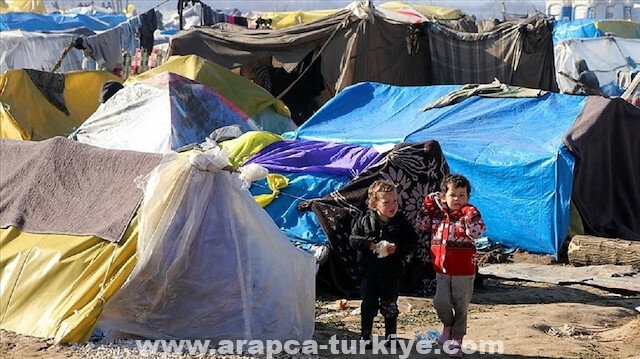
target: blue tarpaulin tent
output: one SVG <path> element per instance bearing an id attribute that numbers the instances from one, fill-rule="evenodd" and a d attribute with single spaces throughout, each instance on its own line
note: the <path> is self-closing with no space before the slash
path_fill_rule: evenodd
<path id="1" fill-rule="evenodd" d="M 452 172 L 463 173 L 472 182 L 471 202 L 481 210 L 488 227 L 486 235 L 496 241 L 508 246 L 521 248 L 536 253 L 544 253 L 556 256 L 568 233 L 574 162 L 574 158 L 563 144 L 563 136 L 571 127 L 584 106 L 587 97 L 547 93 L 534 97 L 491 98 L 472 96 L 450 105 L 423 111 L 424 107 L 462 87 L 457 85 L 402 87 L 367 82 L 354 85 L 344 90 L 331 100 L 295 132 L 284 134 L 287 138 L 338 142 L 368 146 L 434 140 L 439 142 Z"/>

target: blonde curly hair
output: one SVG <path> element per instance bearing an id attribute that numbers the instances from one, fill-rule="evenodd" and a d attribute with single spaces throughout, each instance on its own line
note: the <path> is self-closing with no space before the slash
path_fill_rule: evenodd
<path id="1" fill-rule="evenodd" d="M 377 180 L 369 186 L 368 191 L 367 206 L 371 209 L 375 209 L 375 203 L 378 199 L 378 193 L 385 193 L 395 191 L 397 191 L 396 184 L 389 180 L 383 179 L 381 180 Z"/>

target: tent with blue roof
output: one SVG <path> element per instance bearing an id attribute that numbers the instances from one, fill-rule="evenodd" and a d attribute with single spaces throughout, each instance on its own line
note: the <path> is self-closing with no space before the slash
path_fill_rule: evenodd
<path id="1" fill-rule="evenodd" d="M 296 131 L 284 135 L 289 139 L 326 141 L 366 146 L 437 140 L 452 171 L 468 176 L 473 188 L 471 200 L 482 212 L 488 227 L 486 235 L 499 243 L 536 253 L 558 255 L 569 233 L 571 201 L 575 204 L 584 224 L 585 232 L 608 237 L 640 239 L 640 220 L 635 214 L 640 213 L 640 137 L 640 110 L 622 100 L 568 95 L 506 86 L 502 84 L 422 86 L 406 87 L 367 82 L 350 86 L 331 100 Z"/>

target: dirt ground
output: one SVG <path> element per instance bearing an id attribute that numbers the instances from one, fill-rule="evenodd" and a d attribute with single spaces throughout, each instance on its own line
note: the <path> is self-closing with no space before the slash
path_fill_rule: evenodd
<path id="1" fill-rule="evenodd" d="M 503 341 L 502 358 L 640 358 L 640 298 L 640 293 L 612 291 L 585 285 L 560 285 L 494 278 L 486 278 L 484 287 L 474 293 L 470 309 L 468 331 L 465 341 L 467 349 L 485 341 Z M 316 328 L 314 339 L 323 342 L 335 335 L 339 339 L 357 339 L 359 332 L 359 301 L 325 297 L 316 302 Z M 0 358 L 73 358 L 88 357 L 75 347 L 64 345 L 52 345 L 45 339 L 32 338 L 5 331 L 0 331 Z M 398 336 L 402 339 L 416 339 L 416 333 L 434 329 L 441 329 L 430 298 L 402 297 L 398 301 L 401 312 L 399 319 Z M 384 330 L 382 319 L 379 315 L 376 319 L 375 334 L 382 335 Z M 414 352 L 410 357 L 420 358 L 439 357 L 432 352 L 428 354 Z M 468 358 L 496 357 L 477 352 L 464 356 Z M 321 352 L 319 357 L 335 358 L 348 356 Z M 394 358 L 399 356 L 389 354 L 375 356 Z M 371 353 L 357 357 L 373 357 Z"/>

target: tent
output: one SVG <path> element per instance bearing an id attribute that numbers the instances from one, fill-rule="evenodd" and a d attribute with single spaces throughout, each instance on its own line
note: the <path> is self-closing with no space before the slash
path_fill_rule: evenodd
<path id="1" fill-rule="evenodd" d="M 286 82 L 273 93 L 280 98 L 294 111 L 291 104 L 297 100 L 320 106 L 347 86 L 360 82 L 369 81 L 406 86 L 434 84 L 457 84 L 490 82 L 495 78 L 506 84 L 549 90 L 557 90 L 553 65 L 552 21 L 538 17 L 503 23 L 479 33 L 479 26 L 468 19 L 447 20 L 419 23 L 412 21 L 398 21 L 367 2 L 358 2 L 344 9 L 316 20 L 278 30 L 263 30 L 247 29 L 224 23 L 181 31 L 172 38 L 167 52 L 171 55 L 195 54 L 227 68 L 239 67 L 267 59 L 276 64 L 272 74 L 272 83 Z M 298 77 L 304 86 L 295 86 L 288 92 L 284 92 Z M 308 111 L 308 115 L 299 120 L 294 113 L 291 117 L 299 124 L 311 116 L 313 111 Z"/>
<path id="2" fill-rule="evenodd" d="M 256 124 L 236 106 L 223 96 L 204 85 L 176 74 L 168 72 L 164 72 L 145 80 L 124 87 L 103 104 L 75 131 L 69 137 L 77 141 L 105 148 L 122 149 L 162 153 L 177 149 L 190 144 L 204 142 L 206 137 L 218 128 L 231 125 L 238 125 L 243 132 L 259 130 Z"/>
<path id="3" fill-rule="evenodd" d="M 610 95 L 620 96 L 624 90 L 611 93 L 606 87 L 615 86 L 617 73 L 638 71 L 640 62 L 640 38 L 626 38 L 614 36 L 607 36 L 603 37 L 566 39 L 555 44 L 555 67 L 558 74 L 562 71 L 574 79 L 579 77 L 575 63 L 584 58 L 590 70 L 594 72 L 598 78 L 601 89 Z M 571 93 L 576 83 L 566 76 L 556 75 L 560 92 Z"/>
<path id="4" fill-rule="evenodd" d="M 615 36 L 623 38 L 640 38 L 640 23 L 632 21 L 624 20 L 608 19 L 604 20 L 600 19 L 578 19 L 580 20 L 562 21 L 556 21 L 554 25 L 553 34 L 554 45 L 566 39 L 589 38 L 608 36 Z"/>
<path id="5" fill-rule="evenodd" d="M 159 339 L 309 340 L 314 329 L 315 259 L 311 255 L 294 247 L 246 190 L 246 180 L 238 174 L 221 170 L 228 162 L 226 151 L 216 148 L 208 152 L 191 152 L 169 155 L 104 149 L 58 137 L 40 142 L 0 139 L 0 272 L 3 282 L 0 291 L 0 328 L 60 342 L 83 342 L 89 339 L 96 325 L 110 332 Z"/>
<path id="6" fill-rule="evenodd" d="M 312 339 L 315 322 L 315 260 L 313 256 L 293 246 L 269 217 L 255 202 L 236 174 L 221 170 L 229 163 L 225 151 L 217 148 L 211 151 L 174 157 L 160 165 L 149 177 L 144 187 L 145 197 L 141 206 L 138 264 L 124 285 L 105 306 L 99 325 L 107 329 L 145 337 L 161 339 L 255 340 L 296 340 L 300 342 Z"/>
<path id="7" fill-rule="evenodd" d="M 99 107 L 99 96 L 102 84 L 107 81 L 122 81 L 119 77 L 105 71 L 80 71 L 63 74 L 42 71 L 31 69 L 7 70 L 0 77 L 0 137 L 27 140 L 42 140 L 57 136 L 67 136 L 80 125 Z"/>
<path id="8" fill-rule="evenodd" d="M 315 140 L 364 145 L 377 145 L 438 140 L 452 172 L 464 173 L 473 185 L 471 200 L 482 212 L 488 227 L 486 235 L 497 242 L 536 253 L 558 255 L 569 230 L 570 202 L 574 203 L 584 222 L 585 231 L 601 236 L 640 239 L 640 220 L 635 213 L 640 213 L 640 169 L 638 165 L 640 113 L 637 108 L 620 99 L 566 95 L 522 88 L 512 88 L 499 84 L 457 86 L 453 85 L 401 87 L 374 83 L 361 83 L 347 88 L 328 103 L 296 131 L 285 135 L 289 139 Z"/>
<path id="9" fill-rule="evenodd" d="M 135 76 L 127 78 L 125 85 L 144 80 L 166 71 L 174 73 L 206 85 L 228 99 L 256 122 L 261 129 L 267 131 L 278 134 L 293 130 L 297 127 L 291 119 L 291 113 L 282 101 L 274 97 L 265 89 L 243 77 L 238 75 L 223 67 L 210 61 L 195 55 L 188 55 L 184 56 L 170 56 L 164 64 Z"/>

